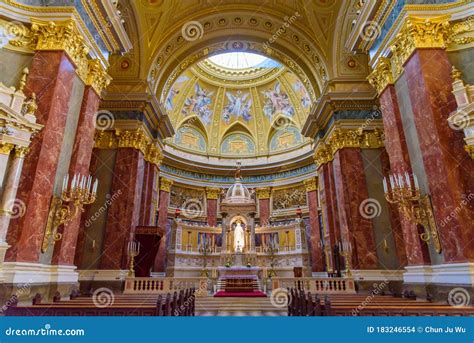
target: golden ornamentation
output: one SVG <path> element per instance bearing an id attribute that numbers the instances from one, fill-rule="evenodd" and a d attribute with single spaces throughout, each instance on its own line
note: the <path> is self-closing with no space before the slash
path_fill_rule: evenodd
<path id="1" fill-rule="evenodd" d="M 383 130 L 378 128 L 373 130 L 353 129 L 344 129 L 336 128 L 331 134 L 320 142 L 318 144 L 315 150 L 314 158 L 317 164 L 320 165 L 327 163 L 333 160 L 336 152 L 343 148 L 351 148 L 374 149 L 383 147 L 384 143 Z"/>
<path id="2" fill-rule="evenodd" d="M 25 67 L 22 72 L 22 75 L 20 79 L 18 90 L 19 91 L 23 92 L 26 85 L 27 78 L 29 73 L 29 69 Z"/>
<path id="3" fill-rule="evenodd" d="M 88 61 L 87 57 L 89 50 L 84 39 L 80 34 L 77 28 L 76 22 L 73 20 L 69 20 L 61 22 L 45 22 L 36 20 L 32 20 L 32 24 L 31 29 L 33 36 L 32 44 L 34 44 L 33 49 L 37 51 L 47 50 L 45 51 L 58 50 L 63 51 L 69 56 L 76 66 L 76 71 L 80 78 L 85 81 L 87 80 L 88 68 Z"/>
<path id="4" fill-rule="evenodd" d="M 7 155 L 9 155 L 11 151 L 14 147 L 14 145 L 9 143 L 0 143 L 0 154 Z"/>
<path id="5" fill-rule="evenodd" d="M 385 192 L 385 197 L 388 202 L 392 204 L 396 204 L 400 212 L 412 223 L 421 225 L 425 228 L 425 232 L 420 235 L 421 239 L 426 242 L 433 241 L 436 252 L 441 254 L 442 247 L 436 224 L 434 218 L 431 201 L 429 195 L 421 195 L 419 188 L 415 187 L 395 185 Z"/>
<path id="6" fill-rule="evenodd" d="M 474 16 L 470 15 L 466 20 L 452 24 L 448 41 L 449 41 L 450 45 L 454 44 L 457 45 L 463 45 L 468 44 L 474 42 L 474 33 L 473 35 L 474 27 Z"/>
<path id="7" fill-rule="evenodd" d="M 376 89 L 379 96 L 387 86 L 387 85 L 395 83 L 394 82 L 391 67 L 390 59 L 385 57 L 381 57 L 378 62 L 376 66 L 372 72 L 367 78 L 370 84 Z"/>
<path id="8" fill-rule="evenodd" d="M 173 181 L 169 179 L 162 177 L 160 179 L 160 190 L 170 193 L 171 191 L 171 187 L 173 183 Z"/>
<path id="9" fill-rule="evenodd" d="M 304 184 L 306 188 L 306 192 L 316 191 L 318 188 L 318 177 L 313 177 L 303 181 Z"/>
<path id="10" fill-rule="evenodd" d="M 271 188 L 269 187 L 264 187 L 260 188 L 256 188 L 256 194 L 258 199 L 269 199 L 271 196 Z"/>
<path id="11" fill-rule="evenodd" d="M 156 144 L 143 130 L 139 129 L 135 130 L 124 130 L 108 131 L 96 130 L 95 135 L 95 148 L 104 149 L 131 148 L 141 151 L 144 156 L 145 161 L 152 163 L 159 167 L 163 159 L 163 155 L 160 148 Z"/>
<path id="12" fill-rule="evenodd" d="M 218 188 L 214 187 L 206 187 L 206 195 L 207 199 L 218 199 L 221 192 L 222 191 Z"/>
<path id="13" fill-rule="evenodd" d="M 72 182 L 71 189 L 63 189 L 63 190 L 60 196 L 53 196 L 50 207 L 50 210 L 42 244 L 41 252 L 44 253 L 47 251 L 51 238 L 53 246 L 56 241 L 60 241 L 63 235 L 56 230 L 61 226 L 69 223 L 82 212 L 84 212 L 84 205 L 92 204 L 96 199 L 96 191 L 91 191 L 90 188 L 85 186 L 87 184 L 80 185 L 78 177 L 78 182 L 75 187 Z M 63 203 L 68 201 L 69 205 Z"/>
<path id="14" fill-rule="evenodd" d="M 281 189 L 277 190 L 273 192 L 272 205 L 273 210 L 281 210 L 292 209 L 307 205 L 306 189 L 303 185 L 299 185 L 291 188 Z"/>
<path id="15" fill-rule="evenodd" d="M 15 158 L 24 158 L 29 151 L 29 147 L 24 147 L 16 146 L 15 149 Z"/>
<path id="16" fill-rule="evenodd" d="M 405 19 L 404 25 L 392 43 L 391 48 L 393 54 L 392 59 L 392 63 L 394 66 L 396 79 L 403 70 L 403 65 L 417 48 L 438 48 L 445 49 L 448 42 L 450 24 L 449 23 L 449 15 L 437 17 L 428 19 L 409 16 Z"/>
<path id="17" fill-rule="evenodd" d="M 88 67 L 88 73 L 86 83 L 86 85 L 90 85 L 97 93 L 100 97 L 102 90 L 106 88 L 110 83 L 112 79 L 106 72 L 101 63 L 99 59 L 89 60 Z"/>
<path id="18" fill-rule="evenodd" d="M 30 98 L 24 101 L 22 108 L 22 114 L 24 115 L 35 116 L 36 111 L 38 107 L 38 106 L 36 102 L 36 94 L 34 93 L 32 93 Z"/>

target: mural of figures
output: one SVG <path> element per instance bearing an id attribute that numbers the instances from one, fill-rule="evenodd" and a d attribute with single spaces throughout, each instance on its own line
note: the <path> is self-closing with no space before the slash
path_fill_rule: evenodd
<path id="1" fill-rule="evenodd" d="M 243 93 L 239 89 L 234 96 L 231 92 L 226 92 L 226 95 L 229 101 L 229 103 L 224 107 L 223 112 L 223 119 L 226 124 L 230 123 L 231 117 L 236 117 L 237 119 L 240 117 L 247 122 L 251 119 L 250 108 L 252 103 L 252 99 L 247 99 L 250 93 Z"/>
<path id="2" fill-rule="evenodd" d="M 203 88 L 197 83 L 195 86 L 195 94 L 189 97 L 185 100 L 183 108 L 182 113 L 186 115 L 193 113 L 197 114 L 204 124 L 208 125 L 211 121 L 212 113 L 210 106 L 212 102 L 210 97 L 213 93 Z"/>
<path id="3" fill-rule="evenodd" d="M 268 117 L 270 121 L 271 121 L 275 113 L 280 112 L 285 115 L 290 117 L 294 115 L 294 108 L 291 104 L 288 96 L 285 92 L 281 90 L 281 86 L 280 82 L 276 82 L 274 88 L 266 90 L 262 92 L 266 100 L 263 109 L 264 114 Z"/>
<path id="4" fill-rule="evenodd" d="M 180 90 L 178 89 L 179 85 L 188 80 L 189 80 L 189 77 L 185 75 L 181 75 L 176 81 L 170 91 L 165 101 L 165 109 L 169 112 L 173 110 L 174 106 L 174 99 L 176 95 L 180 93 Z"/>
<path id="5" fill-rule="evenodd" d="M 296 80 L 293 86 L 294 91 L 300 96 L 300 100 L 303 107 L 303 108 L 307 109 L 311 106 L 311 101 L 308 93 L 302 82 L 300 80 Z"/>

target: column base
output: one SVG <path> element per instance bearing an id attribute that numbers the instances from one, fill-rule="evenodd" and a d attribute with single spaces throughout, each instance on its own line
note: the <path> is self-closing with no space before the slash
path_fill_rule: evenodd
<path id="1" fill-rule="evenodd" d="M 59 292 L 64 299 L 68 298 L 72 290 L 79 287 L 78 278 L 78 274 L 75 266 L 55 265 L 47 265 L 38 263 L 18 262 L 4 262 L 1 274 L 2 283 L 0 287 L 0 298 L 6 303 L 11 303 L 12 297 L 16 294 L 19 304 L 31 304 L 31 299 L 39 292 L 43 297 L 43 302 L 51 302 L 56 292 Z"/>

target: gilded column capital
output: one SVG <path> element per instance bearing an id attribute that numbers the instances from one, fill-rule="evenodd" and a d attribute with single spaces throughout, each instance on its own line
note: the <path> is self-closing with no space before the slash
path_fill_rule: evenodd
<path id="1" fill-rule="evenodd" d="M 170 193 L 171 191 L 171 187 L 173 183 L 173 181 L 164 177 L 161 177 L 160 180 L 160 190 Z"/>
<path id="2" fill-rule="evenodd" d="M 269 187 L 264 187 L 260 188 L 256 188 L 256 194 L 258 199 L 269 199 L 271 196 L 271 188 Z"/>
<path id="3" fill-rule="evenodd" d="M 93 59 L 88 62 L 88 72 L 87 77 L 86 84 L 92 87 L 97 93 L 100 96 L 103 89 L 105 89 L 110 83 L 112 79 L 107 73 L 103 67 L 99 59 Z"/>
<path id="4" fill-rule="evenodd" d="M 350 148 L 373 149 L 384 147 L 384 139 L 383 130 L 379 128 L 376 128 L 372 130 L 365 130 L 361 128 L 355 129 L 346 129 L 336 128 L 316 146 L 314 157 L 316 164 L 321 165 L 327 163 L 333 160 L 336 152 L 343 148 Z"/>
<path id="5" fill-rule="evenodd" d="M 163 155 L 159 147 L 156 146 L 152 143 L 148 143 L 146 151 L 144 155 L 144 159 L 149 162 L 154 164 L 159 167 L 160 166 L 163 159 Z"/>
<path id="6" fill-rule="evenodd" d="M 14 147 L 14 145 L 9 143 L 0 143 L 0 154 L 9 155 L 11 151 Z"/>
<path id="7" fill-rule="evenodd" d="M 148 138 L 145 133 L 141 130 L 129 130 L 119 131 L 117 130 L 115 134 L 118 138 L 118 144 L 117 142 L 119 148 L 134 148 L 139 150 L 145 155 L 149 143 L 150 143 Z"/>
<path id="8" fill-rule="evenodd" d="M 45 51 L 58 50 L 64 51 L 69 56 L 76 66 L 76 71 L 80 78 L 85 81 L 87 80 L 88 68 L 88 57 L 89 49 L 86 44 L 84 39 L 77 29 L 77 25 L 74 20 L 60 21 L 56 22 L 50 21 L 48 22 L 32 19 L 31 31 L 32 35 L 31 40 L 32 48 L 37 51 L 47 50 Z"/>
<path id="9" fill-rule="evenodd" d="M 318 187 L 318 177 L 314 177 L 307 179 L 303 181 L 304 184 L 307 192 L 316 191 Z"/>
<path id="10" fill-rule="evenodd" d="M 16 146 L 15 149 L 15 157 L 18 158 L 24 158 L 29 151 L 29 147 L 24 147 Z"/>
<path id="11" fill-rule="evenodd" d="M 214 187 L 206 187 L 206 195 L 207 199 L 218 199 L 221 192 L 222 191 L 218 188 Z"/>
<path id="12" fill-rule="evenodd" d="M 402 73 L 404 64 L 416 49 L 423 48 L 445 48 L 449 41 L 450 27 L 449 19 L 451 15 L 446 15 L 432 18 L 422 18 L 410 16 L 406 18 L 402 28 L 393 41 L 391 47 L 393 53 L 392 62 L 394 65 L 394 70 L 396 77 Z"/>
<path id="13" fill-rule="evenodd" d="M 394 83 L 390 59 L 385 57 L 381 57 L 378 62 L 374 69 L 367 78 L 369 82 L 376 90 L 379 96 L 387 86 Z"/>

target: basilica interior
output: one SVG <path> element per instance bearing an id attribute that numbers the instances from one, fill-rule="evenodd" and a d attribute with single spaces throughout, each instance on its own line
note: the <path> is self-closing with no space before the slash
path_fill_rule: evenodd
<path id="1" fill-rule="evenodd" d="M 458 315 L 473 314 L 474 254 L 474 4 L 468 0 L 313 0 L 225 0 L 0 0 L 0 312 L 4 315 L 262 315 L 269 316 Z"/>

